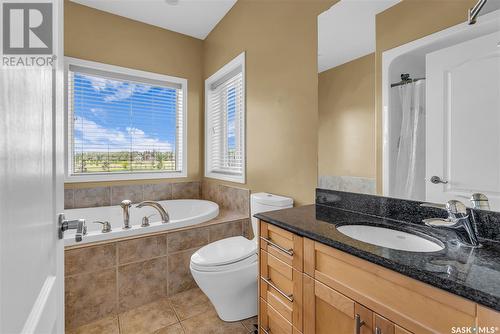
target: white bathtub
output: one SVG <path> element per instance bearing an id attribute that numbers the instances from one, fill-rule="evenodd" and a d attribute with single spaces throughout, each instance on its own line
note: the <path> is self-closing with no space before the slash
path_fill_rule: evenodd
<path id="1" fill-rule="evenodd" d="M 122 209 L 119 205 L 115 206 L 74 209 L 65 210 L 66 219 L 86 219 L 87 233 L 81 242 L 75 243 L 75 230 L 69 230 L 65 232 L 64 239 L 65 246 L 77 244 L 81 244 L 112 239 L 120 238 L 181 228 L 202 223 L 217 217 L 220 209 L 216 203 L 210 201 L 200 200 L 182 199 L 180 200 L 167 200 L 158 202 L 167 210 L 171 220 L 165 224 L 160 222 L 160 217 L 156 209 L 150 207 L 136 208 L 134 204 L 130 209 L 130 221 L 131 229 L 123 230 L 123 213 Z M 95 221 L 106 221 L 110 222 L 112 228 L 111 232 L 105 233 L 101 233 L 102 225 L 93 223 Z M 141 227 L 142 217 L 151 215 L 149 227 Z"/>

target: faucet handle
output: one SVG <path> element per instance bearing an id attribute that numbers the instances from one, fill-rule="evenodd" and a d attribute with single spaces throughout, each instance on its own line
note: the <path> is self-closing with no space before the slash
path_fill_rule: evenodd
<path id="1" fill-rule="evenodd" d="M 112 231 L 111 226 L 111 224 L 107 221 L 95 221 L 92 223 L 98 224 L 102 224 L 102 228 L 101 232 L 103 233 L 107 233 Z"/>
<path id="2" fill-rule="evenodd" d="M 129 200 L 123 200 L 122 202 L 121 200 L 120 206 L 123 208 L 127 207 L 130 208 L 132 204 L 133 203 Z"/>
<path id="3" fill-rule="evenodd" d="M 428 207 L 442 209 L 447 211 L 449 216 L 447 220 L 455 219 L 459 219 L 467 217 L 468 215 L 466 206 L 461 202 L 457 200 L 449 200 L 446 204 L 428 203 L 423 203 L 419 205 L 422 207 Z"/>
<path id="4" fill-rule="evenodd" d="M 465 217 L 467 214 L 467 209 L 465 205 L 460 201 L 456 200 L 449 200 L 446 204 L 446 210 L 452 215 L 456 216 Z"/>

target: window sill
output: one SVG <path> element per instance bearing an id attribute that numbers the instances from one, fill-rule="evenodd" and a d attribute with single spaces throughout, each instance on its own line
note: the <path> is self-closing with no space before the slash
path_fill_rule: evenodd
<path id="1" fill-rule="evenodd" d="M 233 175 L 220 173 L 214 172 L 206 172 L 204 177 L 215 179 L 237 183 L 243 184 L 247 183 L 244 175 Z"/>
<path id="2" fill-rule="evenodd" d="M 96 174 L 74 175 L 66 175 L 64 183 L 96 182 L 116 181 L 133 180 L 158 179 L 187 178 L 187 172 L 183 171 L 184 172 L 147 172 L 127 173 L 105 174 Z"/>

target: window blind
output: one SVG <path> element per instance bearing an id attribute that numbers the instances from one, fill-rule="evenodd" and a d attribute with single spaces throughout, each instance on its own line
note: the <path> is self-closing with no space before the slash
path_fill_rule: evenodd
<path id="1" fill-rule="evenodd" d="M 208 123 L 207 150 L 209 165 L 209 172 L 213 173 L 236 176 L 243 176 L 244 172 L 245 123 L 244 106 L 244 80 L 243 76 L 242 65 L 238 66 L 208 85 L 209 89 L 207 102 L 208 106 Z"/>
<path id="2" fill-rule="evenodd" d="M 122 173 L 161 172 L 182 172 L 184 115 L 183 108 L 183 85 L 116 73 L 70 65 L 68 72 L 68 121 L 71 174 L 76 175 Z"/>

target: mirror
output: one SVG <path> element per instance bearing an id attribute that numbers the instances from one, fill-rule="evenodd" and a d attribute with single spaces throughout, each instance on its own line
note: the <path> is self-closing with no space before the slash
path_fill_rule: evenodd
<path id="1" fill-rule="evenodd" d="M 428 2 L 420 4 L 396 1 L 359 1 L 341 0 L 318 17 L 319 127 L 319 156 L 318 183 L 321 188 L 381 195 L 413 200 L 442 203 L 455 198 L 470 207 L 500 211 L 500 3 L 487 4 L 474 25 L 467 24 L 467 7 L 464 3 L 463 14 L 451 19 L 444 2 L 433 8 L 457 23 L 435 32 L 430 26 L 436 24 L 436 16 L 423 15 L 419 22 L 410 20 L 423 6 L 432 7 Z"/>

